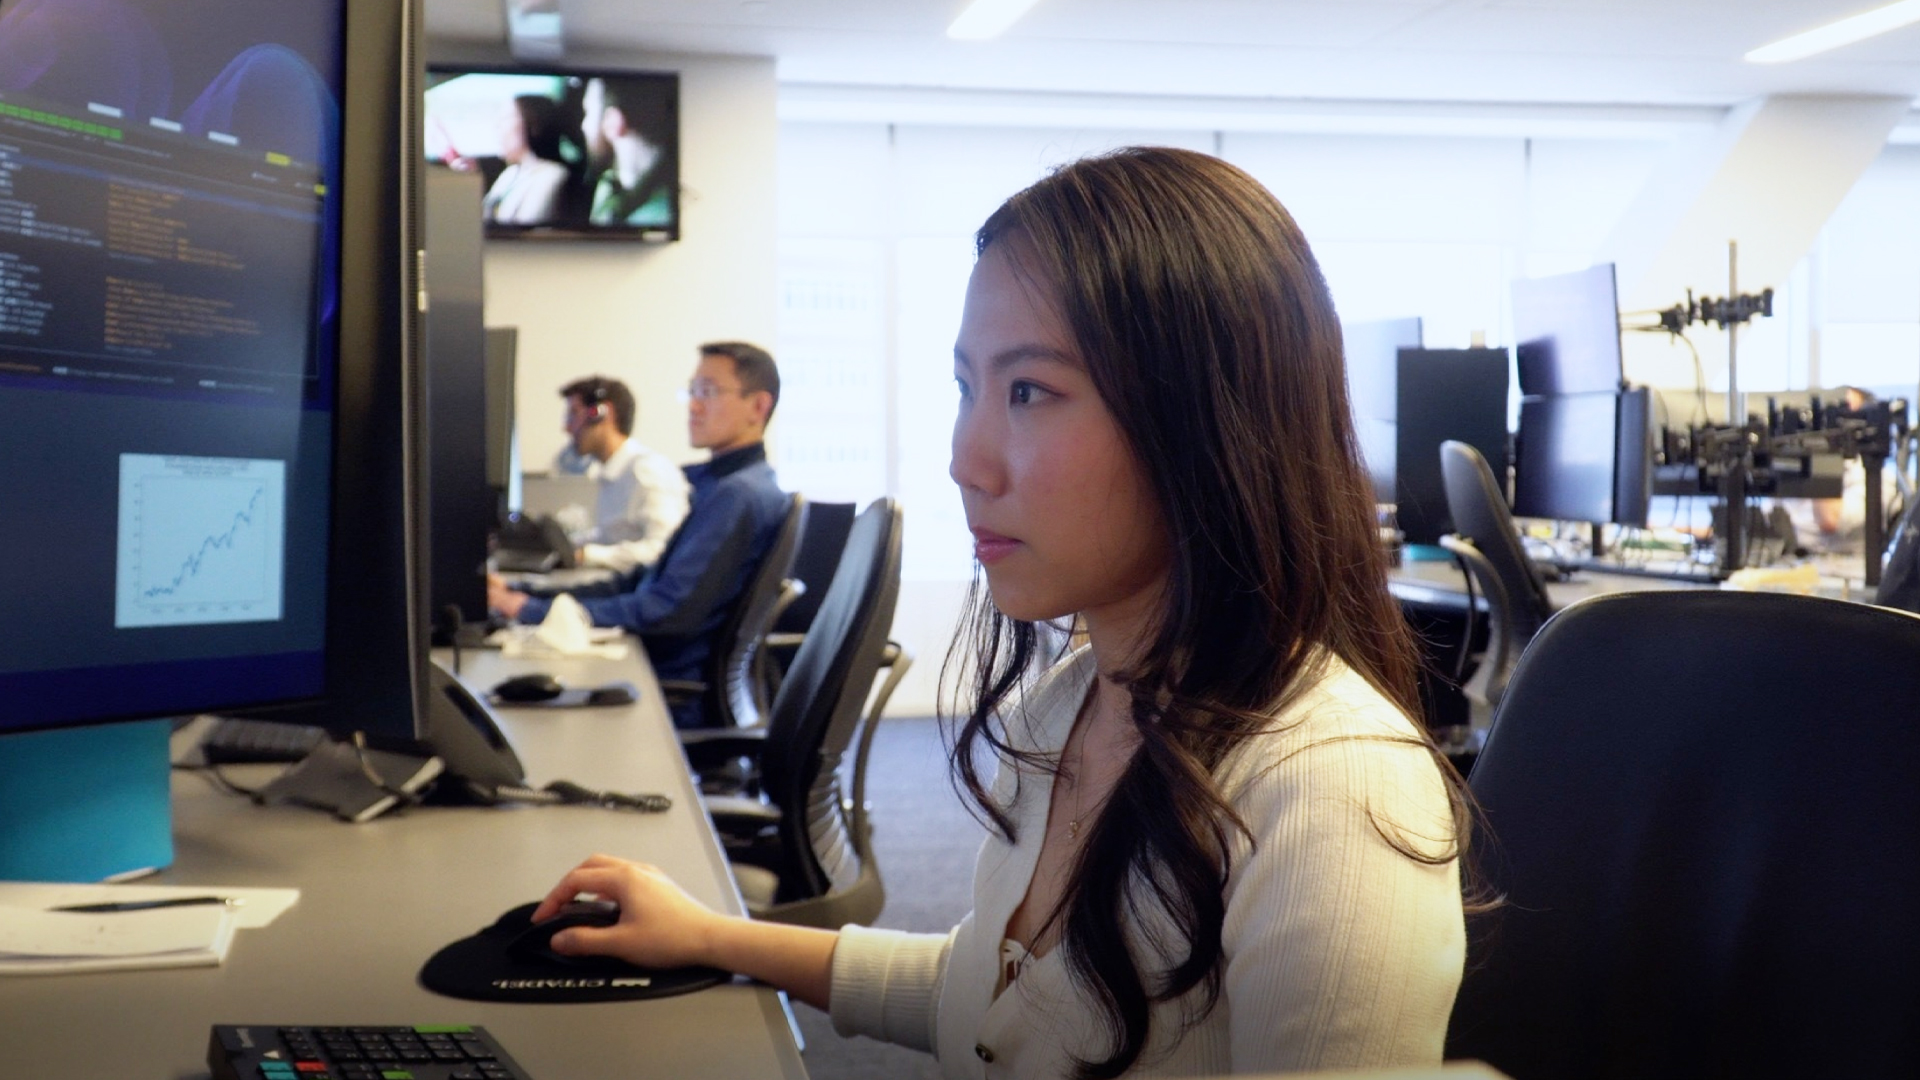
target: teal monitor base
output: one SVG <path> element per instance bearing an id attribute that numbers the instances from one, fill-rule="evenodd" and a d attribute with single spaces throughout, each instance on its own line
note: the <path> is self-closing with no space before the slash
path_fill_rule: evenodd
<path id="1" fill-rule="evenodd" d="M 170 721 L 156 720 L 0 736 L 0 881 L 93 881 L 131 877 L 164 868 L 173 861 L 169 742 Z"/>

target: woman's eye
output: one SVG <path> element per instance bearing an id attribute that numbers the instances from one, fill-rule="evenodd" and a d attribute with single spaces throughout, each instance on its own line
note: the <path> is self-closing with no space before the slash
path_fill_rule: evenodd
<path id="1" fill-rule="evenodd" d="M 1011 384 L 1009 398 L 1011 404 L 1018 405 L 1029 405 L 1049 395 L 1050 391 L 1031 382 L 1017 380 Z"/>
<path id="2" fill-rule="evenodd" d="M 967 383 L 963 378 L 955 377 L 955 384 L 960 398 L 963 402 L 969 400 L 971 395 L 970 388 Z"/>

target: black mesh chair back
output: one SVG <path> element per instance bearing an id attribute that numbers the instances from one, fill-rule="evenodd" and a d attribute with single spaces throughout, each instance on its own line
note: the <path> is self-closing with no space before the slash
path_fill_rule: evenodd
<path id="1" fill-rule="evenodd" d="M 1454 532 L 1472 542 L 1496 574 L 1508 600 L 1514 621 L 1510 639 L 1522 647 L 1553 612 L 1544 581 L 1520 545 L 1517 527 L 1508 508 L 1502 488 L 1483 456 L 1470 444 L 1449 440 L 1440 445 L 1442 476 Z"/>
<path id="2" fill-rule="evenodd" d="M 778 633 L 804 633 L 809 627 L 828 590 L 859 508 L 854 503 L 828 503 L 814 502 L 809 504 L 807 516 L 789 576 L 800 582 L 806 590 L 781 611 L 772 629 Z"/>
<path id="3" fill-rule="evenodd" d="M 799 542 L 790 577 L 799 583 L 799 592 L 778 613 L 758 664 L 760 680 L 771 698 L 792 661 L 801 636 L 807 631 L 830 585 L 858 509 L 854 503 L 809 503 L 807 520 Z"/>
<path id="4" fill-rule="evenodd" d="M 751 727 L 765 722 L 769 706 L 763 681 L 758 678 L 755 661 L 776 616 L 810 509 L 802 495 L 792 494 L 789 509 L 771 546 L 745 590 L 741 594 L 713 639 L 720 647 L 713 650 L 703 695 L 703 713 L 711 725 L 719 727 Z"/>
<path id="5" fill-rule="evenodd" d="M 1920 1046 L 1920 722 L 1920 617 L 1863 604 L 1772 594 L 1688 591 L 1620 594 L 1578 602 L 1548 622 L 1519 663 L 1469 781 L 1485 817 L 1473 844 L 1474 863 L 1505 906 L 1470 920 L 1468 967 L 1450 1024 L 1446 1057 L 1479 1059 L 1517 1080 L 1671 1077 L 1850 1077 L 1911 1075 Z"/>
<path id="6" fill-rule="evenodd" d="M 832 581 L 774 701 L 760 767 L 760 788 L 766 800 L 780 808 L 780 853 L 778 902 L 860 893 L 844 921 L 865 921 L 878 912 L 882 896 L 862 807 L 845 797 L 841 770 L 865 713 L 865 705 L 884 657 L 900 587 L 902 514 L 892 498 L 871 503 L 854 521 Z"/>

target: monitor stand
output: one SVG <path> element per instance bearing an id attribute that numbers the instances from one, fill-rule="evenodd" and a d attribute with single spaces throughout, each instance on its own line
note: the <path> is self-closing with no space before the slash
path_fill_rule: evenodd
<path id="1" fill-rule="evenodd" d="M 484 707 L 470 692 L 435 662 L 427 665 L 428 683 L 424 698 L 425 715 L 418 720 L 416 737 L 399 739 L 368 736 L 363 748 L 328 742 L 259 792 L 264 802 L 291 802 L 324 810 L 352 823 L 366 822 L 407 800 L 448 804 L 491 804 L 520 790 L 526 779 L 521 762 Z"/>
<path id="2" fill-rule="evenodd" d="M 150 720 L 0 737 L 0 870 L 0 881 L 93 881 L 136 877 L 167 867 L 174 859 L 170 789 L 169 720 Z"/>

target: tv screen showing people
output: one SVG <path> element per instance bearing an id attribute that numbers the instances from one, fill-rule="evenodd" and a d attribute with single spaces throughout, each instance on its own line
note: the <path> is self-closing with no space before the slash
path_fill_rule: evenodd
<path id="1" fill-rule="evenodd" d="M 678 76 L 668 73 L 437 69 L 429 72 L 422 146 L 430 164 L 482 174 L 484 195 L 480 209 L 491 237 L 612 237 L 673 241 L 679 234 L 678 163 Z"/>

